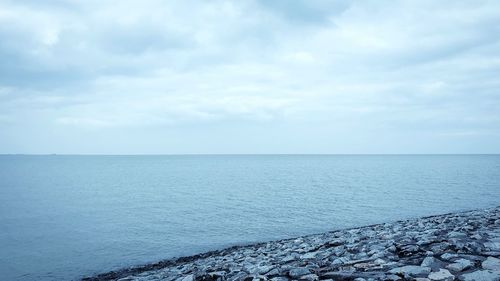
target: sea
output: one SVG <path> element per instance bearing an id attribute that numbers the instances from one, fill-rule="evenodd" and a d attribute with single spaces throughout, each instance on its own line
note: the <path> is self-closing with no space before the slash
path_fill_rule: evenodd
<path id="1" fill-rule="evenodd" d="M 437 214 L 490 207 L 500 205 L 500 155 L 137 155 L 133 156 L 75 155 L 1 155 L 0 160 L 0 280 L 77 280 L 83 277 L 131 266 L 233 246 L 323 232 L 339 229 Z"/>

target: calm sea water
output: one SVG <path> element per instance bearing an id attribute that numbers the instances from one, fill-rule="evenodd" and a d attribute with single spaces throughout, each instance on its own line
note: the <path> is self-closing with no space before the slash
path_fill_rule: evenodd
<path id="1" fill-rule="evenodd" d="M 288 237 L 374 223 L 453 211 L 494 206 L 500 204 L 500 155 L 349 156 L 319 155 L 258 155 L 208 156 L 0 156 L 0 275 L 2 280 L 67 280 L 132 265 L 141 264 L 171 257 L 187 255 L 236 244 Z"/>

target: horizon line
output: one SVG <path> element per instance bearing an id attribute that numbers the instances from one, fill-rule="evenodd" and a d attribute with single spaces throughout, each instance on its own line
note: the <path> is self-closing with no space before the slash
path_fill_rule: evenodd
<path id="1" fill-rule="evenodd" d="M 98 153 L 0 153 L 0 156 L 281 156 L 306 156 L 311 155 L 322 156 L 367 156 L 398 155 L 473 155 L 500 155 L 500 153 L 160 153 L 156 154 L 150 153 L 116 154 Z"/>

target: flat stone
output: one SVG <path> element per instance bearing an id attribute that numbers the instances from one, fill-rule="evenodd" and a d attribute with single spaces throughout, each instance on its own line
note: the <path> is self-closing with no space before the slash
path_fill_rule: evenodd
<path id="1" fill-rule="evenodd" d="M 304 267 L 300 267 L 302 268 L 293 268 L 289 270 L 289 276 L 293 278 L 298 278 L 304 275 L 310 274 L 311 273 L 309 269 Z"/>
<path id="2" fill-rule="evenodd" d="M 430 267 L 417 266 L 413 265 L 409 265 L 405 266 L 396 268 L 390 270 L 389 273 L 396 274 L 409 275 L 407 276 L 416 277 L 426 275 L 430 273 L 431 269 Z"/>
<path id="3" fill-rule="evenodd" d="M 458 272 L 462 271 L 469 268 L 473 267 L 474 263 L 469 260 L 461 258 L 461 259 L 456 260 L 454 263 L 448 265 L 447 268 L 453 271 Z"/>
<path id="4" fill-rule="evenodd" d="M 489 257 L 484 261 L 482 263 L 482 267 L 483 269 L 487 269 L 495 271 L 500 271 L 500 259 L 493 257 Z"/>
<path id="5" fill-rule="evenodd" d="M 435 272 L 431 272 L 428 276 L 429 279 L 435 281 L 450 281 L 454 280 L 455 277 L 449 271 L 445 269 L 439 269 L 439 271 Z"/>
<path id="6" fill-rule="evenodd" d="M 470 273 L 466 273 L 460 276 L 459 279 L 463 281 L 499 281 L 500 279 L 500 272 L 496 271 L 486 270 L 478 270 Z"/>

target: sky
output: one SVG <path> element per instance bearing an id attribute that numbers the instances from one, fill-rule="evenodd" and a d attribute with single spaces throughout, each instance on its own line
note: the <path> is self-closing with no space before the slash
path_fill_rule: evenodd
<path id="1" fill-rule="evenodd" d="M 119 154 L 308 153 L 500 153 L 500 1 L 344 1 L 268 0 L 256 1 L 181 0 L 177 1 L 31 0 L 0 0 L 0 153 Z"/>

